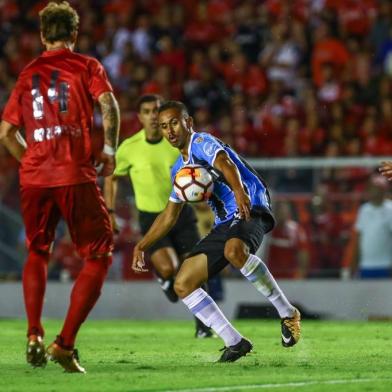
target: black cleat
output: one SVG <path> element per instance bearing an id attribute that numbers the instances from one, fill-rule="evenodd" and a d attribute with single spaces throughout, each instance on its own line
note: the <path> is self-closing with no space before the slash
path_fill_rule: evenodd
<path id="1" fill-rule="evenodd" d="M 214 336 L 212 329 L 204 324 L 200 319 L 195 316 L 194 317 L 196 326 L 195 337 L 198 338 L 209 338 Z"/>
<path id="2" fill-rule="evenodd" d="M 210 328 L 205 328 L 207 329 L 196 329 L 195 333 L 195 337 L 201 339 L 206 338 L 210 338 L 215 336 Z"/>
<path id="3" fill-rule="evenodd" d="M 250 352 L 251 352 L 253 347 L 252 343 L 248 340 L 244 338 L 242 338 L 240 342 L 235 345 L 229 347 L 225 347 L 220 351 L 224 351 L 221 357 L 218 362 L 233 362 L 244 356 L 245 356 Z"/>
<path id="4" fill-rule="evenodd" d="M 178 301 L 178 297 L 174 290 L 174 279 L 169 279 L 165 280 L 161 278 L 158 278 L 158 281 L 164 293 L 170 302 L 174 303 Z"/>
<path id="5" fill-rule="evenodd" d="M 294 313 L 292 317 L 288 317 L 281 319 L 282 346 L 286 347 L 290 347 L 295 345 L 299 341 L 301 333 L 301 315 L 298 309 L 295 308 Z"/>
<path id="6" fill-rule="evenodd" d="M 42 337 L 35 335 L 30 335 L 28 339 L 26 350 L 26 359 L 29 364 L 33 367 L 45 367 L 47 363 L 46 353 Z"/>

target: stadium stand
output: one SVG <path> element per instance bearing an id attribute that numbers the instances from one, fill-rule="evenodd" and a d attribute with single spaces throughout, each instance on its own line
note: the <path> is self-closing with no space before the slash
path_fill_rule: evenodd
<path id="1" fill-rule="evenodd" d="M 136 98 L 145 93 L 157 93 L 166 98 L 183 100 L 191 110 L 198 130 L 212 133 L 231 145 L 245 157 L 280 158 L 317 157 L 322 158 L 387 156 L 392 154 L 392 4 L 386 0 L 267 0 L 263 1 L 245 0 L 149 0 L 93 0 L 80 2 L 70 0 L 83 19 L 77 51 L 99 58 L 108 71 L 121 107 L 122 119 L 120 139 L 128 137 L 139 129 L 135 109 Z M 308 276 L 338 276 L 349 233 L 369 175 L 373 168 L 351 167 L 319 169 L 317 186 L 308 171 L 281 169 L 268 178 L 278 200 L 289 200 L 294 208 L 293 218 L 301 224 L 309 237 L 312 270 L 308 271 Z M 17 1 L 5 0 L 0 3 L 0 113 L 19 73 L 28 62 L 42 50 L 37 25 L 37 12 L 47 1 Z M 5 210 L 18 211 L 17 165 L 0 146 L 0 202 Z M 14 243 L 5 237 L 9 230 L 1 229 L 0 241 Z M 324 238 L 333 238 L 334 242 L 320 245 Z M 96 126 L 99 135 L 100 120 L 97 115 Z M 0 268 L 6 277 L 10 268 Z M 132 195 L 126 194 L 123 199 L 128 202 Z M 129 211 L 121 215 L 127 219 Z M 134 230 L 124 225 L 126 231 Z M 101 144 L 98 136 L 95 144 Z"/>

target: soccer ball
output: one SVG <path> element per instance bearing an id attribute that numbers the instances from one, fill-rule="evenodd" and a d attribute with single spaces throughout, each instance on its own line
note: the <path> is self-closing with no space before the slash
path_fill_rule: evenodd
<path id="1" fill-rule="evenodd" d="M 204 201 L 208 199 L 212 193 L 213 189 L 213 177 L 203 166 L 193 164 L 184 166 L 176 173 L 174 181 L 174 190 L 178 198 L 183 201 L 192 203 Z"/>

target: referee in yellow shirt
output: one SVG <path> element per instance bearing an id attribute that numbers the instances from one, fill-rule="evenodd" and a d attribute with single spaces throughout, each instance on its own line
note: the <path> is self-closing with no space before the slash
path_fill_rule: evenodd
<path id="1" fill-rule="evenodd" d="M 162 136 L 158 126 L 158 110 L 162 97 L 155 95 L 144 95 L 139 99 L 137 107 L 139 119 L 143 127 L 139 132 L 123 141 L 116 153 L 116 167 L 113 176 L 105 178 L 105 202 L 112 213 L 115 209 L 118 177 L 128 175 L 133 186 L 136 207 L 139 214 L 139 222 L 141 233 L 145 234 L 161 211 L 166 207 L 172 188 L 170 172 L 172 166 L 179 156 L 179 151 L 175 148 Z M 178 267 L 200 238 L 196 223 L 196 216 L 191 206 L 185 205 L 175 227 L 163 238 L 154 244 L 149 250 L 152 263 L 158 276 L 158 280 L 168 299 L 172 302 L 176 302 L 178 298 L 173 288 L 174 280 Z M 212 335 L 211 331 L 196 319 L 196 337 L 208 337 Z"/>

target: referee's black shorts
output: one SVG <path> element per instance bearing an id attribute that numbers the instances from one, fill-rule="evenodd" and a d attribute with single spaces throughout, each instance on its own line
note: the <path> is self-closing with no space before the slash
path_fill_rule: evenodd
<path id="1" fill-rule="evenodd" d="M 220 224 L 213 228 L 211 232 L 205 237 L 199 241 L 193 249 L 188 257 L 194 256 L 198 254 L 204 254 L 207 256 L 208 268 L 208 277 L 210 278 L 220 272 L 223 268 L 229 264 L 227 260 L 224 256 L 224 248 L 227 241 L 232 238 L 238 238 L 245 242 L 249 246 L 250 254 L 255 254 L 262 242 L 264 235 L 274 228 L 274 219 L 270 211 L 266 209 L 262 211 L 252 211 L 250 221 L 234 218 L 227 222 Z"/>
<path id="2" fill-rule="evenodd" d="M 157 250 L 166 247 L 170 247 L 174 248 L 178 256 L 182 256 L 188 254 L 199 240 L 200 238 L 197 226 L 197 221 L 195 213 L 193 209 L 190 205 L 184 204 L 183 208 L 176 224 L 168 234 L 149 248 L 149 253 L 152 254 Z M 142 234 L 145 235 L 155 220 L 159 213 L 154 213 L 139 211 L 139 223 Z"/>

